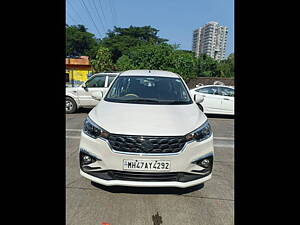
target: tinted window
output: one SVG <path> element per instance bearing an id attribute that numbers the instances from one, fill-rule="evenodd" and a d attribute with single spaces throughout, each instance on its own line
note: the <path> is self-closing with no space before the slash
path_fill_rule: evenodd
<path id="1" fill-rule="evenodd" d="M 197 89 L 196 91 L 201 93 L 210 94 L 217 95 L 218 93 L 218 88 L 216 87 L 205 87 L 203 88 Z"/>
<path id="2" fill-rule="evenodd" d="M 86 83 L 87 88 L 88 87 L 104 87 L 105 83 L 106 76 L 97 76 L 93 77 L 90 81 L 89 79 Z"/>
<path id="3" fill-rule="evenodd" d="M 143 76 L 119 76 L 113 84 L 108 93 L 105 100 L 115 102 L 133 103 L 148 104 L 191 104 L 192 102 L 187 90 L 184 85 L 180 78 L 157 77 Z"/>
<path id="4" fill-rule="evenodd" d="M 233 98 L 234 94 L 234 89 L 222 87 L 220 87 L 220 91 L 221 95 L 226 96 L 232 96 Z"/>
<path id="5" fill-rule="evenodd" d="M 108 76 L 108 85 L 109 87 L 111 83 L 115 78 L 115 76 Z"/>

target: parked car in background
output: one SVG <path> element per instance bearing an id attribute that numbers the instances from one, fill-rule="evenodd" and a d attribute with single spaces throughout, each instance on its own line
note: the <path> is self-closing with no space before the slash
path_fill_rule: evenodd
<path id="1" fill-rule="evenodd" d="M 112 82 L 119 73 L 99 73 L 92 76 L 88 79 L 88 80 L 77 87 L 66 87 L 66 99 L 65 101 L 66 113 L 72 113 L 76 112 L 79 108 L 92 108 L 97 105 L 99 101 L 92 97 L 93 93 L 101 91 L 104 94 L 108 89 L 108 88 Z"/>
<path id="2" fill-rule="evenodd" d="M 203 99 L 200 94 L 195 94 L 192 98 L 184 81 L 179 75 L 168 71 L 150 70 L 130 70 L 122 73 L 116 78 L 112 85 L 104 96 L 99 92 L 92 94 L 102 100 L 89 113 L 87 118 L 84 122 L 84 127 L 82 131 L 79 149 L 80 169 L 80 174 L 88 179 L 100 184 L 110 186 L 116 185 L 140 187 L 178 187 L 183 188 L 196 185 L 211 179 L 213 166 L 214 149 L 213 142 L 213 134 L 208 120 L 204 113 L 200 111 L 196 103 L 200 103 Z"/>
<path id="3" fill-rule="evenodd" d="M 234 87 L 232 86 L 220 85 L 203 85 L 190 90 L 190 92 L 193 96 L 196 93 L 200 94 L 204 97 L 204 101 L 199 105 L 200 109 L 205 113 L 210 114 L 221 114 L 234 115 Z"/>

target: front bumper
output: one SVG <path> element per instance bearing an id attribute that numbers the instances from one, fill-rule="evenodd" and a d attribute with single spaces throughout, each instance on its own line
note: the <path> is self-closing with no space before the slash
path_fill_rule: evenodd
<path id="1" fill-rule="evenodd" d="M 109 144 L 109 142 L 103 139 L 94 139 L 81 132 L 80 150 L 90 155 L 95 159 L 94 162 L 85 167 L 81 165 L 80 172 L 81 175 L 97 183 L 107 186 L 115 186 L 152 187 L 175 187 L 184 188 L 203 183 L 211 178 L 212 166 L 209 171 L 193 162 L 208 156 L 213 156 L 213 136 L 201 142 L 194 141 L 186 144 L 184 148 L 179 153 L 159 154 L 154 154 L 126 153 L 114 152 Z M 170 160 L 171 164 L 170 172 L 155 172 L 151 171 L 143 172 L 136 171 L 128 172 L 123 170 L 123 159 L 144 160 Z"/>
<path id="2" fill-rule="evenodd" d="M 115 180 L 104 180 L 88 174 L 80 170 L 80 174 L 86 178 L 94 182 L 107 186 L 120 186 L 141 187 L 172 187 L 185 188 L 189 187 L 203 183 L 208 180 L 211 179 L 211 174 L 203 178 L 198 179 L 193 181 L 187 182 L 166 181 L 160 182 L 151 182 L 135 181 Z"/>

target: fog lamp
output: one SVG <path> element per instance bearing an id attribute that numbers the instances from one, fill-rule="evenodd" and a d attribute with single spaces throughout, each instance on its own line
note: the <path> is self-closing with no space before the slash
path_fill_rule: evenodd
<path id="1" fill-rule="evenodd" d="M 210 164 L 210 160 L 209 159 L 205 159 L 201 161 L 201 166 L 205 167 L 203 168 L 208 168 Z"/>
<path id="2" fill-rule="evenodd" d="M 83 157 L 83 162 L 84 164 L 88 164 L 92 162 L 92 158 L 90 156 L 86 155 Z"/>

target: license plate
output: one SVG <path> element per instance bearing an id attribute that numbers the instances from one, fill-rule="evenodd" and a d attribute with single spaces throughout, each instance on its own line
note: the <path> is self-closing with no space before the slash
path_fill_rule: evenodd
<path id="1" fill-rule="evenodd" d="M 133 170 L 138 171 L 136 170 L 147 171 L 166 171 L 170 170 L 171 165 L 170 161 L 166 160 L 129 160 L 125 159 L 124 161 L 123 159 L 123 169 L 126 170 Z"/>

